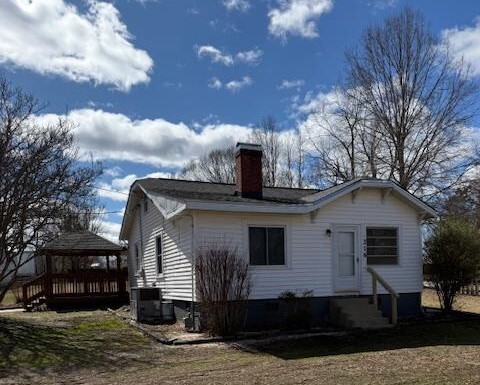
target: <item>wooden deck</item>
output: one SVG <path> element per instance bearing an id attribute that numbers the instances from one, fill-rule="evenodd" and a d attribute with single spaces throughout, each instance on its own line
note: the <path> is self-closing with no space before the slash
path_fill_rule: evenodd
<path id="1" fill-rule="evenodd" d="M 84 271 L 71 273 L 58 273 L 44 274 L 23 285 L 23 297 L 24 307 L 26 308 L 35 301 L 43 298 L 48 305 L 80 305 L 97 304 L 105 302 L 122 302 L 128 300 L 128 293 L 126 288 L 128 276 L 126 271 L 122 270 L 105 271 L 101 270 L 88 270 Z"/>

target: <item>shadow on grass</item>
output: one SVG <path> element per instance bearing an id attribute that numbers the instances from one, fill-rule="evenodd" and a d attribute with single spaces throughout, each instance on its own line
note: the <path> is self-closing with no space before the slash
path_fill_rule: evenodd
<path id="1" fill-rule="evenodd" d="M 0 373 L 7 374 L 21 369 L 38 370 L 54 367 L 64 369 L 95 366 L 93 367 L 108 370 L 118 368 L 123 362 L 142 361 L 137 351 L 145 347 L 146 342 L 143 338 L 133 333 L 131 329 L 111 318 L 89 319 L 82 318 L 73 322 L 66 322 L 60 319 L 53 326 L 39 324 L 33 321 L 16 318 L 0 318 Z"/>
<path id="2" fill-rule="evenodd" d="M 430 324 L 407 326 L 377 331 L 357 331 L 341 337 L 321 336 L 301 340 L 276 342 L 260 345 L 255 345 L 255 349 L 260 352 L 272 355 L 286 360 L 357 353 L 395 350 L 399 349 L 446 345 L 480 345 L 480 320 L 463 322 Z M 237 345 L 242 346 L 241 341 Z"/>

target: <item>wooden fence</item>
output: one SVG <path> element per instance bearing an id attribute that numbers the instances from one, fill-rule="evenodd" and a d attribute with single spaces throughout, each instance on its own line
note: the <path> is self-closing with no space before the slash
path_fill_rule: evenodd
<path id="1" fill-rule="evenodd" d="M 460 291 L 460 294 L 471 295 L 476 296 L 480 296 L 480 279 L 477 279 L 477 280 L 471 283 L 470 285 L 462 287 Z"/>

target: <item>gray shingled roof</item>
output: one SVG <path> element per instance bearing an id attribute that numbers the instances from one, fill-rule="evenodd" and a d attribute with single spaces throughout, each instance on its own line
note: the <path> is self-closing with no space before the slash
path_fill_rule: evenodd
<path id="1" fill-rule="evenodd" d="M 42 248 L 42 253 L 51 253 L 61 255 L 98 255 L 115 254 L 126 249 L 122 246 L 118 245 L 88 230 L 81 230 L 83 231 L 67 232 L 62 234 Z"/>
<path id="2" fill-rule="evenodd" d="M 145 178 L 147 179 L 136 180 L 138 184 L 147 191 L 180 200 L 230 201 L 233 202 L 252 202 L 292 204 L 303 204 L 307 202 L 307 197 L 323 191 L 316 189 L 283 188 L 279 187 L 272 188 L 264 186 L 262 199 L 258 199 L 244 198 L 235 194 L 235 184 L 227 184 L 203 182 L 156 178 Z"/>

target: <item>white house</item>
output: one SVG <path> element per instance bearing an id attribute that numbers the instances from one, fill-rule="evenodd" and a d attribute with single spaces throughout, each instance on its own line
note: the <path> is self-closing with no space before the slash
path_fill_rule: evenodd
<path id="1" fill-rule="evenodd" d="M 435 210 L 390 180 L 358 179 L 324 190 L 262 187 L 261 146 L 239 143 L 236 149 L 236 184 L 222 184 L 151 178 L 138 180 L 132 185 L 122 226 L 120 238 L 128 242 L 129 279 L 133 294 L 138 288 L 160 288 L 162 299 L 173 301 L 177 315 L 196 303 L 194 269 L 196 249 L 211 242 L 227 242 L 238 249 L 249 263 L 253 285 L 249 303 L 248 323 L 252 325 L 268 324 L 278 311 L 278 295 L 285 291 L 313 290 L 314 318 L 320 322 L 328 317 L 331 300 L 345 297 L 352 298 L 372 295 L 372 273 L 398 295 L 398 316 L 419 314 L 422 285 L 422 251 L 421 228 L 422 220 L 435 216 Z M 378 287 L 381 309 L 386 316 L 391 310 L 390 295 L 379 282 Z"/>

